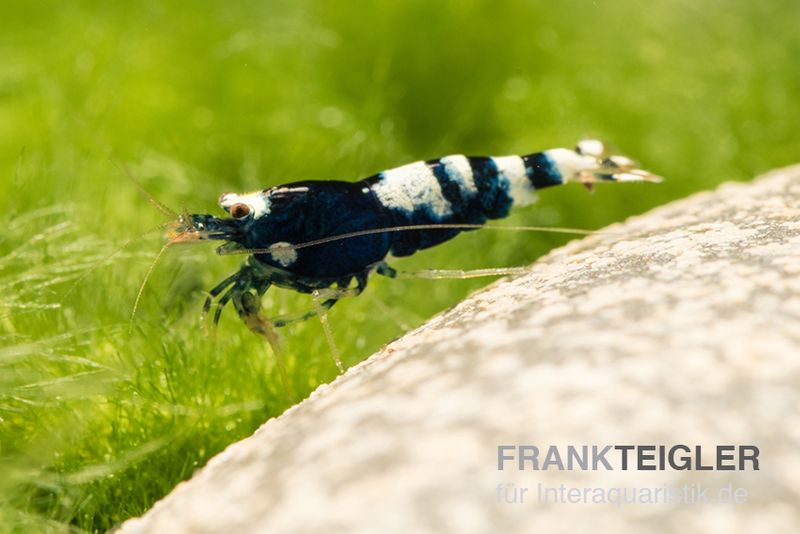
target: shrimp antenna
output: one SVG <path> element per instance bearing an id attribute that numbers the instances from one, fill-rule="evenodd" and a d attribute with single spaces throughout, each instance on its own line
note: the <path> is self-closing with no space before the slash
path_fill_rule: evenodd
<path id="1" fill-rule="evenodd" d="M 562 227 L 522 226 L 469 224 L 465 223 L 445 223 L 437 224 L 407 225 L 364 230 L 349 232 L 296 244 L 285 243 L 275 244 L 270 247 L 257 249 L 233 248 L 224 248 L 218 249 L 222 255 L 238 254 L 269 253 L 279 250 L 294 250 L 311 247 L 352 238 L 383 233 L 428 230 L 456 229 L 461 230 L 480 229 L 504 231 L 533 231 L 582 235 L 593 235 L 598 234 L 609 235 L 613 233 L 601 231 Z"/>
<path id="2" fill-rule="evenodd" d="M 62 305 L 84 279 L 92 273 L 101 265 L 107 262 L 115 256 L 142 239 L 155 232 L 163 229 L 174 223 L 170 222 L 166 222 L 128 239 L 110 253 L 103 258 L 94 263 L 91 267 L 74 281 L 60 301 Z"/>
<path id="3" fill-rule="evenodd" d="M 147 271 L 144 279 L 138 290 L 131 314 L 129 324 L 129 333 L 132 332 L 134 321 L 141 299 L 145 287 L 155 269 L 157 264 L 167 249 L 173 245 L 179 237 L 180 237 L 184 234 L 179 234 L 166 243 L 165 243 L 156 256 Z"/>
<path id="4" fill-rule="evenodd" d="M 112 162 L 130 181 L 134 183 L 142 196 L 161 213 L 174 219 L 178 219 L 178 214 L 158 200 L 150 193 L 146 190 L 142 184 L 132 175 L 124 164 L 117 160 L 113 159 Z"/>

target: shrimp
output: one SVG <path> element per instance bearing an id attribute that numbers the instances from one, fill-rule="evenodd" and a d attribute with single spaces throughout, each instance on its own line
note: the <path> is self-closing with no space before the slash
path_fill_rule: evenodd
<path id="1" fill-rule="evenodd" d="M 388 256 L 403 257 L 448 241 L 460 233 L 485 227 L 487 221 L 507 217 L 512 208 L 534 203 L 538 189 L 577 182 L 591 189 L 597 182 L 659 182 L 662 178 L 639 168 L 625 156 L 605 156 L 602 142 L 584 139 L 575 149 L 557 148 L 520 156 L 488 157 L 450 156 L 407 164 L 358 181 L 301 181 L 244 194 L 226 193 L 219 197 L 219 205 L 230 217 L 220 218 L 212 215 L 183 213 L 168 229 L 165 249 L 173 244 L 209 240 L 225 241 L 218 249 L 219 254 L 248 254 L 240 269 L 211 289 L 202 309 L 205 318 L 216 300 L 213 322 L 216 326 L 224 307 L 230 302 L 248 328 L 268 341 L 277 351 L 278 339 L 275 328 L 319 315 L 340 372 L 344 369 L 335 347 L 325 313 L 342 298 L 362 294 L 372 273 L 395 278 L 399 273 L 387 263 Z M 295 318 L 270 320 L 261 311 L 261 298 L 272 285 L 312 295 L 315 309 Z M 417 275 L 433 278 L 519 274 L 521 268 L 468 271 L 421 271 Z"/>

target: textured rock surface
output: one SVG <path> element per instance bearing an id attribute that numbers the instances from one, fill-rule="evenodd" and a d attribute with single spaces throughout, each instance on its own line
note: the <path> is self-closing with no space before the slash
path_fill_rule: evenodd
<path id="1" fill-rule="evenodd" d="M 498 282 L 392 344 L 282 416 L 266 423 L 251 437 L 226 449 L 188 482 L 182 484 L 144 516 L 126 523 L 122 532 L 455 532 L 592 530 L 618 532 L 701 530 L 707 532 L 795 531 L 800 523 L 800 184 L 800 165 L 775 172 L 751 184 L 730 184 L 656 210 L 555 251 L 534 264 L 526 276 Z M 761 471 L 497 471 L 497 445 L 676 444 L 757 444 L 761 450 Z M 716 490 L 730 483 L 749 492 L 746 504 L 642 504 L 632 505 L 536 503 L 538 483 L 552 487 L 653 487 L 699 483 Z M 531 487 L 532 498 L 522 505 L 496 503 L 497 483 Z"/>

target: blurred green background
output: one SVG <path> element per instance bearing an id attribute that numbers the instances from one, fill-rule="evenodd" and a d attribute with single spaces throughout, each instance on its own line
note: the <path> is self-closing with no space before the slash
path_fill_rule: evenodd
<path id="1" fill-rule="evenodd" d="M 125 242 L 164 221 L 116 166 L 125 165 L 156 198 L 176 209 L 215 213 L 219 193 L 251 190 L 302 179 L 357 179 L 410 161 L 455 153 L 504 155 L 570 145 L 587 136 L 598 137 L 667 179 L 663 185 L 604 186 L 591 196 L 578 186 L 546 191 L 537 206 L 517 212 L 509 223 L 597 228 L 726 180 L 745 180 L 771 168 L 797 162 L 800 79 L 800 4 L 795 0 L 661 0 L 638 2 L 428 0 L 383 2 L 266 1 L 2 2 L 0 22 L 0 463 L 0 530 L 105 530 L 146 509 L 207 459 L 337 374 L 317 320 L 283 331 L 292 398 L 281 387 L 271 353 L 227 310 L 215 338 L 203 335 L 198 317 L 205 290 L 236 269 L 241 257 L 217 257 L 211 246 L 176 247 L 161 261 L 144 293 L 132 333 L 127 326 L 136 291 L 162 241 L 156 232 L 109 258 Z M 352 365 L 488 281 L 374 280 L 364 295 L 336 306 L 329 317 L 346 364 Z M 474 232 L 397 264 L 401 268 L 472 268 L 527 264 L 569 237 L 555 234 Z M 308 297 L 272 290 L 263 302 L 270 315 L 308 309 Z"/>

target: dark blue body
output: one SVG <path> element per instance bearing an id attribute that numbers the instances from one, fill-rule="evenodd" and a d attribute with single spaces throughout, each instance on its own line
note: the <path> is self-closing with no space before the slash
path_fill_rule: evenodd
<path id="1" fill-rule="evenodd" d="M 270 207 L 267 215 L 244 223 L 240 243 L 249 249 L 263 249 L 280 242 L 297 244 L 356 231 L 426 224 L 484 224 L 487 220 L 507 217 L 512 207 L 513 201 L 507 180 L 502 179 L 494 160 L 489 157 L 468 157 L 477 194 L 464 195 L 456 177 L 437 159 L 426 162 L 451 209 L 446 217 L 437 217 L 427 205 L 415 205 L 412 212 L 383 204 L 372 188 L 385 177 L 382 173 L 358 182 L 328 181 L 308 181 L 292 183 L 269 190 Z M 306 279 L 334 281 L 366 273 L 372 266 L 384 260 L 389 253 L 398 256 L 408 256 L 419 250 L 439 244 L 452 238 L 463 230 L 446 229 L 391 232 L 349 238 L 295 250 L 297 257 L 288 265 L 265 252 L 254 255 L 260 261 Z M 561 184 L 562 180 L 551 160 L 543 152 L 522 157 L 531 190 Z"/>
<path id="2" fill-rule="evenodd" d="M 355 231 L 390 227 L 393 223 L 365 183 L 336 181 L 302 181 L 275 188 L 270 194 L 271 206 L 269 215 L 252 221 L 246 227 L 244 245 L 248 248 L 266 248 L 275 243 L 284 242 L 296 244 Z M 344 239 L 297 250 L 297 260 L 288 266 L 283 265 L 268 254 L 255 254 L 258 260 L 306 278 L 325 280 L 335 280 L 362 272 L 369 266 L 383 260 L 389 251 L 393 237 L 392 232 Z"/>

